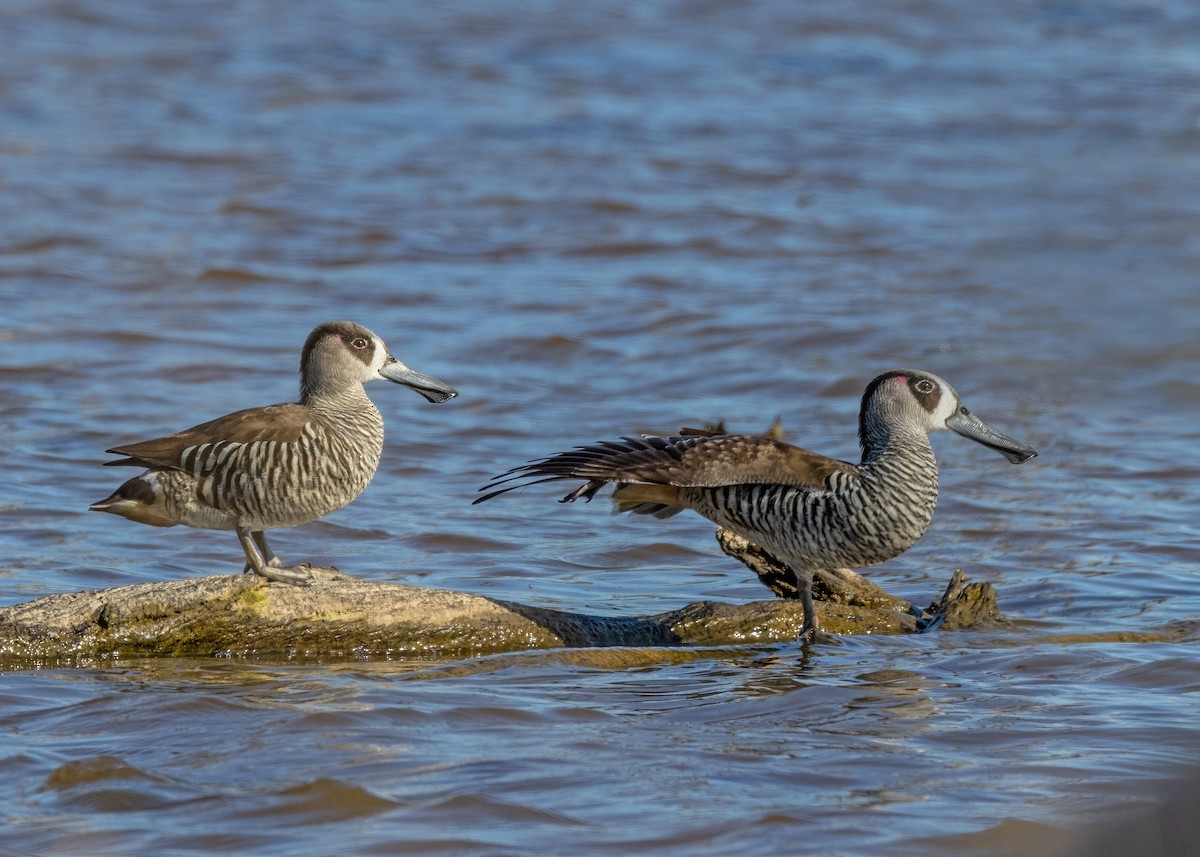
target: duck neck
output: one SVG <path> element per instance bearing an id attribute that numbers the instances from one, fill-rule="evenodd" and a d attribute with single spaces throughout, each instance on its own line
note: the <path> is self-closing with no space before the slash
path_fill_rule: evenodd
<path id="1" fill-rule="evenodd" d="M 864 486 L 882 494 L 903 495 L 906 502 L 928 507 L 930 514 L 936 500 L 938 488 L 938 470 L 934 453 L 927 434 L 920 431 L 894 431 L 879 432 L 863 439 L 863 455 L 859 470 Z"/>
<path id="2" fill-rule="evenodd" d="M 304 402 L 310 409 L 314 422 L 323 426 L 325 442 L 333 454 L 329 457 L 342 462 L 355 461 L 362 465 L 337 464 L 348 468 L 349 477 L 357 486 L 356 491 L 361 491 L 370 480 L 381 456 L 384 438 L 384 422 L 382 416 L 359 383 L 331 393 L 310 394 Z"/>
<path id="3" fill-rule="evenodd" d="M 300 402 L 315 411 L 330 416 L 343 415 L 354 418 L 364 413 L 379 413 L 367 395 L 362 384 L 352 384 L 334 389 L 308 388 L 301 386 Z"/>
<path id="4" fill-rule="evenodd" d="M 300 403 L 312 408 L 351 407 L 361 407 L 362 402 L 371 401 L 361 384 L 326 384 L 314 383 L 301 380 L 300 385 Z"/>

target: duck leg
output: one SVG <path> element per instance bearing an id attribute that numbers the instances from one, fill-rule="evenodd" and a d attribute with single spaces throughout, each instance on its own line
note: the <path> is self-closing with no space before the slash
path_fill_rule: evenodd
<path id="1" fill-rule="evenodd" d="M 285 568 L 266 545 L 265 537 L 261 531 L 251 532 L 247 527 L 236 527 L 236 533 L 246 555 L 250 570 L 270 581 L 285 583 L 300 586 L 307 586 L 311 584 L 311 575 L 303 568 Z M 270 561 L 264 560 L 264 555 L 270 556 Z"/>
<path id="2" fill-rule="evenodd" d="M 272 568 L 278 568 L 282 567 L 282 562 L 278 556 L 271 550 L 266 541 L 264 531 L 251 531 L 250 535 L 253 539 L 267 567 Z M 250 573 L 254 572 L 254 567 L 248 560 L 243 569 L 243 573 Z"/>
<path id="3" fill-rule="evenodd" d="M 251 535 L 259 549 L 268 567 L 282 567 L 282 562 L 278 556 L 270 549 L 265 538 L 265 531 L 253 531 Z"/>
<path id="4" fill-rule="evenodd" d="M 818 618 L 812 594 L 813 586 L 813 572 L 793 569 L 799 598 L 802 604 L 803 614 L 803 621 L 798 640 L 802 642 L 813 642 L 821 635 Z"/>

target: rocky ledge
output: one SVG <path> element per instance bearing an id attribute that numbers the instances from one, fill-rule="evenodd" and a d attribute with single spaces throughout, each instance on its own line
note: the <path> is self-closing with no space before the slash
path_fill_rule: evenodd
<path id="1" fill-rule="evenodd" d="M 793 640 L 803 618 L 787 570 L 768 554 L 729 532 L 717 531 L 721 548 L 750 567 L 778 598 L 742 604 L 699 602 L 665 613 L 641 617 L 598 616 L 539 607 L 458 592 L 363 580 L 328 569 L 313 569 L 313 586 L 303 588 L 266 582 L 251 575 L 214 576 L 55 595 L 0 610 L 0 663 L 10 666 L 62 666 L 99 659 L 151 656 L 201 656 L 342 659 L 401 657 L 451 659 L 538 648 L 626 646 L 716 646 Z M 822 628 L 837 635 L 914 633 L 973 626 L 998 620 L 996 590 L 988 583 L 967 583 L 963 572 L 956 572 L 943 595 L 924 611 L 890 594 L 849 569 L 818 575 L 815 591 Z"/>

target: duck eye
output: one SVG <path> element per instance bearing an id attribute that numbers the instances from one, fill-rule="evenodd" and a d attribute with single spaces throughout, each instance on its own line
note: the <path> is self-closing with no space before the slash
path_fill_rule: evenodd
<path id="1" fill-rule="evenodd" d="M 362 337 L 354 339 L 351 343 L 352 347 L 359 349 L 365 349 L 368 345 L 368 341 Z"/>
<path id="2" fill-rule="evenodd" d="M 921 394 L 928 394 L 933 392 L 935 388 L 935 384 L 931 381 L 927 379 L 921 379 L 916 382 L 914 386 L 915 391 Z"/>

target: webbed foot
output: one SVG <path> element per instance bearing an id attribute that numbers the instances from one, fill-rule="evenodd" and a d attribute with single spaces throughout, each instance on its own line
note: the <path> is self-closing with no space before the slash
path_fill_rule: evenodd
<path id="1" fill-rule="evenodd" d="M 265 567 L 270 568 L 282 568 L 282 563 L 278 556 L 271 555 L 273 556 L 265 563 Z M 243 569 L 243 574 L 251 573 L 255 573 L 254 567 L 250 562 L 246 562 Z"/>
<path id="2" fill-rule="evenodd" d="M 262 571 L 250 570 L 270 581 L 284 583 L 296 586 L 306 587 L 312 585 L 313 577 L 307 564 L 303 563 L 299 566 L 288 568 L 278 564 L 264 564 Z"/>
<path id="3" fill-rule="evenodd" d="M 818 627 L 805 631 L 803 629 L 796 639 L 802 645 L 806 645 L 814 643 L 824 645 L 828 644 L 839 645 L 843 645 L 843 641 L 839 635 L 824 630 Z"/>
<path id="4" fill-rule="evenodd" d="M 281 561 L 267 546 L 265 537 L 260 530 L 252 532 L 249 528 L 238 526 L 236 533 L 247 559 L 244 572 L 249 571 L 270 581 L 284 583 L 297 586 L 310 586 L 313 578 L 306 564 L 291 568 L 283 566 Z"/>

